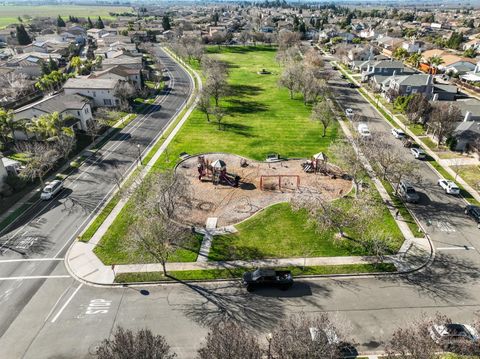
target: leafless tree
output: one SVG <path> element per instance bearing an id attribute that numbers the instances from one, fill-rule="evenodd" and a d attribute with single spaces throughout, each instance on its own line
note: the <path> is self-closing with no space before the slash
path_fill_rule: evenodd
<path id="1" fill-rule="evenodd" d="M 205 85 L 205 89 L 208 94 L 213 98 L 215 102 L 215 106 L 218 106 L 220 97 L 226 94 L 228 89 L 227 80 L 228 70 L 225 63 L 207 56 L 203 56 L 202 59 L 202 69 L 205 79 L 206 77 Z"/>
<path id="2" fill-rule="evenodd" d="M 401 152 L 390 143 L 391 140 L 382 135 L 378 135 L 373 138 L 362 148 L 372 163 L 374 168 L 379 176 L 384 180 L 386 180 L 391 177 L 389 172 L 395 171 L 395 167 L 402 164 L 405 160 L 402 152 Z"/>
<path id="3" fill-rule="evenodd" d="M 137 92 L 137 91 L 134 86 L 130 83 L 125 81 L 120 81 L 122 82 L 119 82 L 115 89 L 115 96 L 119 98 L 120 102 L 120 108 L 126 111 L 129 107 L 128 101 L 133 97 L 134 97 Z"/>
<path id="4" fill-rule="evenodd" d="M 208 122 L 210 122 L 211 104 L 210 95 L 207 91 L 207 90 L 202 88 L 202 89 L 199 94 L 197 107 L 200 111 L 206 115 L 207 121 Z"/>
<path id="5" fill-rule="evenodd" d="M 432 131 L 438 142 L 437 147 L 444 142 L 444 140 L 450 136 L 455 128 L 456 123 L 461 120 L 461 113 L 460 109 L 456 106 L 452 104 L 446 103 L 435 103 L 432 110 L 430 118 L 428 122 L 428 128 Z"/>
<path id="6" fill-rule="evenodd" d="M 246 330 L 245 327 L 239 325 L 232 321 L 224 322 L 212 327 L 206 338 L 206 340 L 202 347 L 198 350 L 197 359 L 223 359 L 227 358 L 232 359 L 262 359 L 262 350 L 256 336 Z"/>
<path id="7" fill-rule="evenodd" d="M 44 142 L 29 141 L 31 142 L 24 142 L 20 143 L 15 146 L 17 152 L 26 154 L 27 160 L 25 167 L 21 170 L 20 176 L 29 180 L 39 179 L 42 187 L 44 187 L 44 177 L 48 172 L 54 168 L 60 157 L 58 149 L 54 144 Z"/>
<path id="8" fill-rule="evenodd" d="M 108 124 L 108 120 L 101 116 L 99 116 L 87 122 L 87 129 L 86 133 L 91 137 L 92 142 L 94 142 L 98 136 L 99 135 L 101 134 L 104 129 Z"/>
<path id="9" fill-rule="evenodd" d="M 406 109 L 406 113 L 408 118 L 410 122 L 415 123 L 422 122 L 422 123 L 426 122 L 428 116 L 432 110 L 432 106 L 426 97 L 422 94 L 416 92 L 411 98 Z"/>
<path id="10" fill-rule="evenodd" d="M 288 30 L 283 30 L 279 32 L 278 37 L 278 42 L 279 50 L 282 51 L 292 47 L 298 46 L 300 43 L 301 38 L 300 33 L 296 32 L 292 32 Z"/>
<path id="11" fill-rule="evenodd" d="M 440 349 L 436 343 L 432 340 L 429 330 L 433 325 L 441 323 L 446 324 L 450 322 L 450 320 L 444 316 L 438 314 L 433 318 L 428 318 L 423 316 L 419 319 L 417 319 L 403 328 L 396 329 L 393 334 L 386 347 L 387 358 L 390 359 L 396 358 L 405 359 L 434 359 L 438 358 L 437 353 Z"/>
<path id="12" fill-rule="evenodd" d="M 179 36 L 181 37 L 176 37 L 170 42 L 170 46 L 175 53 L 179 56 L 187 60 L 193 59 L 200 61 L 204 53 L 204 48 L 202 44 L 200 39 L 195 37 L 189 36 Z"/>
<path id="13" fill-rule="evenodd" d="M 218 125 L 218 130 L 221 130 L 221 123 L 225 115 L 225 111 L 220 107 L 219 106 L 215 106 L 212 112 L 213 116 L 214 116 L 216 121 Z"/>
<path id="14" fill-rule="evenodd" d="M 105 339 L 98 348 L 96 354 L 98 359 L 129 359 L 133 358 L 156 359 L 172 359 L 176 358 L 176 354 L 172 352 L 170 347 L 163 336 L 155 335 L 148 329 L 142 329 L 136 332 L 130 330 L 126 330 L 121 327 L 117 327 L 111 339 Z"/>
<path id="15" fill-rule="evenodd" d="M 294 94 L 300 90 L 300 86 L 302 79 L 302 68 L 296 63 L 291 62 L 287 65 L 282 73 L 279 83 L 282 86 L 288 89 L 290 94 L 290 98 L 293 99 Z"/>
<path id="16" fill-rule="evenodd" d="M 368 176 L 368 175 L 358 154 L 350 143 L 343 141 L 335 141 L 329 148 L 329 152 L 332 153 L 339 164 L 341 166 L 346 170 L 351 177 L 355 188 L 355 198 L 359 195 L 361 186 L 364 181 Z M 359 147 L 359 139 L 357 138 L 355 139 L 357 147 Z"/>
<path id="17" fill-rule="evenodd" d="M 341 350 L 346 341 L 343 325 L 335 323 L 327 313 L 323 313 L 310 316 L 303 314 L 293 315 L 281 323 L 272 334 L 269 345 L 269 357 L 286 359 L 309 358 L 335 359 L 342 357 Z"/>
<path id="18" fill-rule="evenodd" d="M 310 66 L 316 68 L 323 68 L 324 66 L 324 62 L 322 57 L 319 52 L 311 48 L 305 53 L 304 58 L 304 63 L 308 66 Z"/>
<path id="19" fill-rule="evenodd" d="M 276 56 L 276 60 L 281 64 L 296 63 L 301 62 L 302 58 L 301 52 L 297 46 L 293 47 L 289 47 L 284 50 L 278 50 Z"/>
<path id="20" fill-rule="evenodd" d="M 239 40 L 242 44 L 244 47 L 249 40 L 250 38 L 250 35 L 248 31 L 244 30 L 240 32 L 239 36 Z"/>
<path id="21" fill-rule="evenodd" d="M 392 167 L 390 173 L 389 177 L 389 181 L 395 186 L 395 193 L 397 195 L 400 182 L 407 177 L 412 180 L 421 181 L 421 177 L 419 173 L 419 167 L 418 163 L 411 160 L 405 160 L 402 162 L 398 162 L 396 166 Z"/>
<path id="22" fill-rule="evenodd" d="M 324 101 L 317 102 L 313 107 L 311 116 L 312 120 L 320 122 L 323 128 L 322 137 L 325 137 L 328 127 L 334 123 L 335 117 L 330 105 L 329 101 L 325 99 Z"/>
<path id="23" fill-rule="evenodd" d="M 17 98 L 22 96 L 26 94 L 29 90 L 33 82 L 28 79 L 28 76 L 22 73 L 17 73 L 12 71 L 12 72 L 6 74 L 0 75 L 0 97 L 6 97 Z"/>

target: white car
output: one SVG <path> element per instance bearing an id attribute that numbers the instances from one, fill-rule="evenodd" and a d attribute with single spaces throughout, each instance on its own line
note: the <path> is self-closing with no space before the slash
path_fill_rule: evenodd
<path id="1" fill-rule="evenodd" d="M 424 150 L 420 148 L 419 148 L 414 147 L 410 149 L 410 150 L 413 156 L 417 159 L 424 159 L 426 158 L 426 154 Z"/>
<path id="2" fill-rule="evenodd" d="M 351 108 L 347 108 L 345 111 L 346 116 L 349 117 L 353 116 L 353 110 Z"/>
<path id="3" fill-rule="evenodd" d="M 449 346 L 449 345 L 457 343 L 463 340 L 477 342 L 479 338 L 478 332 L 472 326 L 463 324 L 445 324 L 443 325 L 433 325 L 429 328 L 429 332 L 432 339 L 435 343 Z"/>
<path id="4" fill-rule="evenodd" d="M 405 134 L 401 129 L 393 128 L 391 131 L 393 135 L 396 139 L 401 139 L 405 137 Z"/>
<path id="5" fill-rule="evenodd" d="M 51 199 L 60 192 L 63 188 L 63 182 L 59 180 L 54 180 L 46 185 L 41 194 L 40 197 L 43 200 L 49 200 Z"/>
<path id="6" fill-rule="evenodd" d="M 371 138 L 371 133 L 368 127 L 365 123 L 360 123 L 357 128 L 358 131 L 361 137 L 366 138 L 364 139 Z"/>
<path id="7" fill-rule="evenodd" d="M 438 185 L 444 189 L 447 194 L 458 195 L 460 194 L 460 190 L 458 186 L 452 181 L 444 179 L 439 179 L 438 181 Z"/>

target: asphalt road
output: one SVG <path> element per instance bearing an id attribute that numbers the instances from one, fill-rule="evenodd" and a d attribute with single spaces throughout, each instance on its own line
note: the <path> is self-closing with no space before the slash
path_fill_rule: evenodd
<path id="1" fill-rule="evenodd" d="M 167 69 L 165 75 L 169 77 L 166 90 L 145 115 L 140 115 L 120 132 L 65 181 L 65 188 L 57 197 L 50 201 L 38 201 L 22 216 L 0 234 L 0 336 L 3 335 L 20 312 L 54 272 L 59 271 L 59 276 L 66 276 L 61 260 L 71 242 L 87 224 L 97 209 L 101 206 L 120 180 L 133 168 L 138 165 L 138 159 L 155 140 L 166 126 L 174 117 L 188 98 L 193 88 L 191 80 L 187 73 L 158 48 L 158 56 Z"/>
<path id="2" fill-rule="evenodd" d="M 89 358 L 97 346 L 118 325 L 134 329 L 147 327 L 164 336 L 181 358 L 193 358 L 207 331 L 207 327 L 227 316 L 243 322 L 245 326 L 257 331 L 262 339 L 286 315 L 302 311 L 311 313 L 327 311 L 351 323 L 351 336 L 356 342 L 359 351 L 377 351 L 396 327 L 423 313 L 432 314 L 438 311 L 447 314 L 457 321 L 467 322 L 480 313 L 479 252 L 480 231 L 462 213 L 463 204 L 461 199 L 445 195 L 436 185 L 437 175 L 423 162 L 421 169 L 423 181 L 415 184 L 423 194 L 421 203 L 411 207 L 427 229 L 437 249 L 436 261 L 429 267 L 412 275 L 371 278 L 347 278 L 299 280 L 290 291 L 262 290 L 249 294 L 235 282 L 190 285 L 176 284 L 130 288 L 101 288 L 86 286 L 66 277 L 62 265 L 56 265 L 50 273 L 51 278 L 37 284 L 38 289 L 0 339 L 0 357 L 13 358 L 71 358 Z M 389 127 L 362 98 L 356 91 L 345 87 L 345 83 L 336 77 L 331 83 L 337 97 L 344 107 L 350 107 L 366 116 L 373 134 L 390 131 Z M 10 287 L 0 287 L 0 301 L 3 311 L 12 294 L 38 280 L 12 281 Z M 10 264 L 0 263 L 7 275 Z M 405 149 L 405 160 L 412 159 Z M 401 144 L 391 136 L 393 145 Z"/>

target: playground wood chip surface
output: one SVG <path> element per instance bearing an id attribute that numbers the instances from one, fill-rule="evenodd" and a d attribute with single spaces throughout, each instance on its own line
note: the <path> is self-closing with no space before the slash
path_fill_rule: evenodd
<path id="1" fill-rule="evenodd" d="M 234 187 L 223 181 L 216 185 L 212 182 L 211 176 L 205 176 L 200 181 L 198 168 L 199 156 L 192 156 L 181 162 L 176 168 L 176 172 L 185 176 L 188 181 L 191 200 L 190 206 L 183 206 L 177 214 L 177 220 L 190 225 L 204 226 L 208 217 L 218 217 L 217 227 L 232 225 L 245 220 L 260 210 L 270 205 L 281 202 L 289 202 L 296 193 L 303 193 L 307 191 L 319 191 L 324 198 L 332 200 L 346 195 L 352 189 L 352 181 L 340 178 L 341 171 L 337 166 L 327 165 L 332 172 L 338 174 L 337 178 L 316 173 L 307 173 L 303 171 L 302 164 L 307 160 L 290 160 L 271 163 L 254 161 L 232 154 L 217 153 L 204 155 L 205 160 L 211 163 L 217 160 L 225 161 L 227 174 L 233 185 L 235 174 L 241 177 L 239 187 Z M 282 190 L 278 189 L 279 177 L 263 177 L 263 187 L 270 190 L 260 190 L 260 184 L 261 176 L 278 176 L 287 175 L 281 179 Z M 248 162 L 247 166 L 241 167 L 242 160 Z M 297 178 L 300 183 L 297 188 Z"/>

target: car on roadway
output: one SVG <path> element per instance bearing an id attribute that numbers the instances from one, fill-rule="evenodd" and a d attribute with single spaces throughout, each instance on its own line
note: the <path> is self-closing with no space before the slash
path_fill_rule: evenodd
<path id="1" fill-rule="evenodd" d="M 366 123 L 360 123 L 357 128 L 357 130 L 361 137 L 365 139 L 370 139 L 371 137 L 371 133 Z"/>
<path id="2" fill-rule="evenodd" d="M 353 88 L 357 88 L 359 87 L 355 84 L 350 82 L 349 84 L 348 82 L 348 87 Z"/>
<path id="3" fill-rule="evenodd" d="M 401 198 L 405 201 L 409 203 L 418 203 L 420 198 L 418 193 L 413 186 L 409 182 L 402 180 L 399 185 L 398 192 Z"/>
<path id="4" fill-rule="evenodd" d="M 341 77 L 343 79 L 347 79 L 346 75 L 342 74 Z"/>
<path id="5" fill-rule="evenodd" d="M 285 270 L 281 271 L 272 269 L 263 268 L 259 268 L 254 271 L 244 272 L 242 279 L 242 284 L 246 287 L 247 291 L 251 292 L 260 287 L 276 287 L 285 290 L 289 289 L 293 284 L 293 278 L 291 272 Z"/>
<path id="6" fill-rule="evenodd" d="M 469 325 L 463 324 L 449 323 L 447 324 L 435 324 L 429 327 L 428 331 L 433 341 L 444 349 L 446 350 L 450 350 L 455 352 L 465 346 L 465 342 L 478 342 L 479 338 L 479 335 L 476 329 Z"/>
<path id="7" fill-rule="evenodd" d="M 59 180 L 54 180 L 47 184 L 42 191 L 40 198 L 43 200 L 49 200 L 51 199 L 60 192 L 63 188 L 63 182 Z"/>
<path id="8" fill-rule="evenodd" d="M 353 115 L 354 114 L 352 109 L 351 108 L 347 108 L 345 111 L 346 116 L 348 117 L 352 117 Z"/>
<path id="9" fill-rule="evenodd" d="M 397 139 L 402 139 L 406 136 L 405 132 L 404 132 L 400 129 L 396 128 L 392 128 L 391 132 L 393 136 Z"/>
<path id="10" fill-rule="evenodd" d="M 332 69 L 334 70 L 338 70 L 338 67 L 336 65 L 332 65 Z"/>
<path id="11" fill-rule="evenodd" d="M 452 181 L 448 180 L 442 178 L 438 180 L 438 185 L 444 189 L 447 194 L 458 195 L 460 194 L 460 190 L 458 186 Z"/>
<path id="12" fill-rule="evenodd" d="M 421 148 L 415 147 L 411 147 L 410 150 L 413 156 L 417 159 L 424 159 L 426 158 L 426 154 L 424 150 Z"/>
<path id="13" fill-rule="evenodd" d="M 480 228 L 480 206 L 471 205 L 467 205 L 465 208 L 465 213 L 477 222 L 477 227 Z"/>

